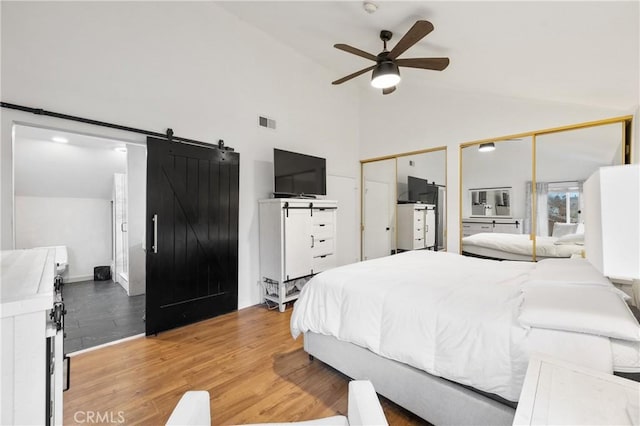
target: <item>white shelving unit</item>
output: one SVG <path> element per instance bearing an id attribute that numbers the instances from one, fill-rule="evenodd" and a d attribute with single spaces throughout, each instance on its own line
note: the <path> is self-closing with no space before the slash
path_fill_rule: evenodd
<path id="1" fill-rule="evenodd" d="M 259 200 L 260 230 L 260 271 L 261 283 L 265 290 L 265 299 L 278 304 L 280 312 L 284 312 L 286 303 L 297 299 L 302 285 L 313 275 L 336 266 L 336 224 L 337 202 L 330 200 L 300 199 L 291 198 L 281 199 Z"/>

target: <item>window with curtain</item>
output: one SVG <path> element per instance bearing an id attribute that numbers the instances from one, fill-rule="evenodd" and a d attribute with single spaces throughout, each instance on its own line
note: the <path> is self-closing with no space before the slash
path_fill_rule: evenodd
<path id="1" fill-rule="evenodd" d="M 571 181 L 573 182 L 564 182 L 550 183 L 548 187 L 547 200 L 547 212 L 549 224 L 549 229 L 553 229 L 553 223 L 576 223 L 580 222 L 580 214 L 581 182 Z"/>

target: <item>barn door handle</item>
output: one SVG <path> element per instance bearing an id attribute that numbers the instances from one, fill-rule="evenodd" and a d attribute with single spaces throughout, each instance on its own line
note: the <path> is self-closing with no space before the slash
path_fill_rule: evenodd
<path id="1" fill-rule="evenodd" d="M 153 223 L 153 242 L 152 247 L 153 253 L 158 253 L 158 248 L 157 244 L 158 240 L 158 215 L 154 214 L 152 219 Z"/>

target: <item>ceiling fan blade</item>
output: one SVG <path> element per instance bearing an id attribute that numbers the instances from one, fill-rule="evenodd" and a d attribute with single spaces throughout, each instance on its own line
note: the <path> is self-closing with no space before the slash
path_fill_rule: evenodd
<path id="1" fill-rule="evenodd" d="M 411 58 L 407 59 L 398 59 L 395 61 L 398 66 L 416 68 L 434 70 L 441 71 L 445 69 L 449 64 L 449 58 Z"/>
<path id="2" fill-rule="evenodd" d="M 392 86 L 392 87 L 384 89 L 382 89 L 382 91 L 383 95 L 387 95 L 392 93 L 396 90 L 396 86 Z"/>
<path id="3" fill-rule="evenodd" d="M 342 78 L 332 82 L 333 85 L 337 85 L 345 82 L 349 80 L 365 73 L 371 70 L 376 66 L 374 65 L 358 71 Z"/>
<path id="4" fill-rule="evenodd" d="M 374 61 L 378 60 L 376 56 L 356 48 L 345 44 L 335 44 L 334 47 L 340 50 L 368 59 Z"/>
<path id="5" fill-rule="evenodd" d="M 434 29 L 433 25 L 429 21 L 423 20 L 418 20 L 411 28 L 395 46 L 391 51 L 388 56 L 391 59 L 395 59 L 404 52 L 428 34 Z"/>

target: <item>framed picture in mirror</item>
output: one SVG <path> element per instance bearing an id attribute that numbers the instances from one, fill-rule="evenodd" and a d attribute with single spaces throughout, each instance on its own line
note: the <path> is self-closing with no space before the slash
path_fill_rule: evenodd
<path id="1" fill-rule="evenodd" d="M 511 217 L 511 187 L 498 187 L 496 188 L 476 188 L 470 189 L 471 211 L 471 217 Z"/>

